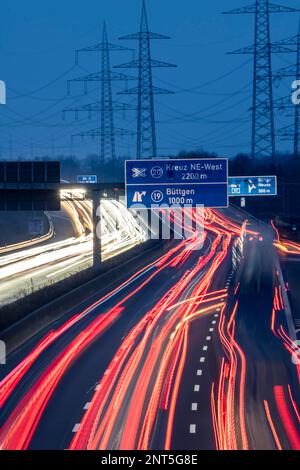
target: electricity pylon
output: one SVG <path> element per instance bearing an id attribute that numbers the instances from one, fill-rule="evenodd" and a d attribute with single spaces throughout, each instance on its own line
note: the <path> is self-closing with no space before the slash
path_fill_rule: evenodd
<path id="1" fill-rule="evenodd" d="M 292 101 L 292 97 L 290 94 L 289 96 L 275 100 L 274 105 L 277 108 L 284 110 L 294 108 L 294 124 L 285 127 L 278 130 L 277 133 L 280 136 L 281 140 L 293 140 L 294 144 L 293 155 L 295 164 L 299 159 L 300 152 L 299 143 L 299 135 L 300 113 L 299 105 L 295 105 Z M 282 68 L 273 75 L 274 79 L 291 78 L 300 81 L 300 22 L 299 20 L 298 34 L 281 42 L 281 43 L 293 48 L 296 53 L 296 61 L 295 65 Z"/>
<path id="2" fill-rule="evenodd" d="M 272 70 L 272 62 L 271 57 L 273 53 L 292 52 L 289 47 L 278 43 L 272 44 L 270 32 L 270 13 L 278 13 L 295 12 L 299 10 L 293 8 L 272 4 L 267 0 L 256 0 L 255 4 L 223 13 L 228 14 L 255 14 L 255 34 L 254 45 L 240 49 L 230 54 L 254 54 L 253 94 L 252 115 L 252 138 L 251 153 L 253 158 L 261 157 L 275 160 L 275 135 L 274 118 L 273 95 Z"/>
<path id="3" fill-rule="evenodd" d="M 139 40 L 139 58 L 128 63 L 116 67 L 121 68 L 137 68 L 139 72 L 138 75 L 138 86 L 134 88 L 118 93 L 129 95 L 138 94 L 138 104 L 137 108 L 138 112 L 137 123 L 137 159 L 157 158 L 157 153 L 156 133 L 155 124 L 154 101 L 154 94 L 169 94 L 173 92 L 153 86 L 152 72 L 152 68 L 171 67 L 177 67 L 174 65 L 151 59 L 151 52 L 150 41 L 156 39 L 169 39 L 169 37 L 150 32 L 149 29 L 145 3 L 143 0 L 142 13 L 140 32 L 122 37 L 121 40 Z"/>
<path id="4" fill-rule="evenodd" d="M 102 70 L 98 73 L 93 73 L 77 78 L 68 81 L 68 90 L 71 82 L 84 82 L 84 92 L 87 93 L 87 87 L 89 82 L 101 82 L 101 101 L 85 105 L 65 109 L 64 114 L 70 111 L 74 112 L 77 120 L 79 112 L 88 112 L 90 118 L 94 111 L 100 112 L 101 118 L 101 127 L 84 132 L 75 134 L 71 137 L 93 137 L 101 137 L 101 148 L 100 157 L 102 163 L 107 160 L 116 161 L 115 138 L 116 135 L 132 135 L 133 133 L 123 129 L 115 129 L 114 124 L 114 109 L 112 97 L 112 81 L 120 81 L 136 80 L 136 78 L 123 74 L 112 72 L 110 66 L 110 51 L 132 51 L 131 49 L 117 45 L 110 44 L 108 40 L 106 24 L 104 22 L 103 31 L 103 37 L 101 43 L 91 46 L 76 51 L 76 63 L 78 63 L 78 53 L 95 51 L 102 53 Z M 124 104 L 119 106 L 118 110 L 131 109 L 129 105 Z"/>

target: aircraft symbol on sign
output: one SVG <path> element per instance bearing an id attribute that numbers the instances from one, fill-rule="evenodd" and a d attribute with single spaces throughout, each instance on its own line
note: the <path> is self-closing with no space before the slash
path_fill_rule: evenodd
<path id="1" fill-rule="evenodd" d="M 144 178 L 146 177 L 146 168 L 133 168 L 132 171 L 132 176 L 133 178 L 137 178 L 141 177 Z"/>

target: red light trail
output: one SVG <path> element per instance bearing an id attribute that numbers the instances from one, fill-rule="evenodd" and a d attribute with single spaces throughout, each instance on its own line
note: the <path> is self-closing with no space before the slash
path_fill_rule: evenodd
<path id="1" fill-rule="evenodd" d="M 226 288 L 212 289 L 212 283 L 227 257 L 233 237 L 243 237 L 245 233 L 256 237 L 258 233 L 238 224 L 216 211 L 206 210 L 204 214 L 205 222 L 205 232 L 202 239 L 206 247 L 200 255 L 195 256 L 194 246 L 200 242 L 196 234 L 172 247 L 167 253 L 145 267 L 79 314 L 73 316 L 58 329 L 47 334 L 26 357 L 0 384 L 0 406 L 3 407 L 18 385 L 45 351 L 78 323 L 85 320 L 80 333 L 74 335 L 67 347 L 63 347 L 29 387 L 8 417 L 0 431 L 0 449 L 27 449 L 38 428 L 42 416 L 61 379 L 84 351 L 122 316 L 131 314 L 126 303 L 139 293 L 162 273 L 183 272 L 143 315 L 125 336 L 100 380 L 70 445 L 70 449 L 152 449 L 157 422 L 164 422 L 163 445 L 166 450 L 172 449 L 175 416 L 189 344 L 189 334 L 192 322 L 221 310 L 218 334 L 226 355 L 221 360 L 218 384 L 211 384 L 211 408 L 217 449 L 249 449 L 245 415 L 245 387 L 247 367 L 245 354 L 237 340 L 236 319 L 238 312 L 238 301 L 230 313 L 227 305 L 228 293 Z M 277 290 L 274 301 L 274 311 L 282 306 L 281 291 Z M 240 283 L 234 288 L 234 296 L 238 295 Z M 105 302 L 114 302 L 111 308 L 105 307 Z M 274 330 L 276 321 L 275 316 L 272 321 Z M 192 259 L 187 269 L 183 267 Z M 175 216 L 174 223 L 180 223 Z"/>

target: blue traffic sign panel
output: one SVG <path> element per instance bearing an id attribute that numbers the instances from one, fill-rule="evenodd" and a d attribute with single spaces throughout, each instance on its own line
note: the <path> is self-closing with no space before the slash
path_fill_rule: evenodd
<path id="1" fill-rule="evenodd" d="M 239 196 L 243 197 L 248 196 L 277 196 L 277 176 L 257 176 L 249 177 L 244 176 L 242 177 L 229 177 L 228 182 L 228 192 L 230 197 Z"/>
<path id="2" fill-rule="evenodd" d="M 156 205 L 173 206 L 190 206 L 195 207 L 201 205 L 212 208 L 228 207 L 228 159 L 193 159 L 143 160 L 132 160 L 126 161 L 126 202 L 128 208 L 133 208 L 137 205 L 141 208 L 152 208 Z"/>
<path id="3" fill-rule="evenodd" d="M 80 175 L 78 176 L 77 177 L 77 183 L 80 184 L 97 184 L 97 176 L 95 175 Z"/>

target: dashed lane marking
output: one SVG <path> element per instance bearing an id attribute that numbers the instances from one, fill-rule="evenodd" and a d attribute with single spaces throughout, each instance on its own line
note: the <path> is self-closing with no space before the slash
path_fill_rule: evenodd
<path id="1" fill-rule="evenodd" d="M 190 426 L 189 430 L 190 434 L 195 434 L 196 432 L 196 425 L 194 424 L 190 424 Z"/>

